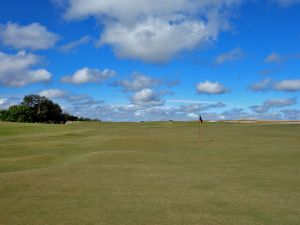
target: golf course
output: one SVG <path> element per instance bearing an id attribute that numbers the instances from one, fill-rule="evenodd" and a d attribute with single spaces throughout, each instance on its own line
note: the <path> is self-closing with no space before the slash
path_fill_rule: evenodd
<path id="1" fill-rule="evenodd" d="M 300 124 L 231 123 L 221 122 L 201 124 L 199 133 L 198 122 L 156 122 L 134 123 L 80 122 L 63 125 L 0 122 L 0 225 L 83 225 L 87 224 L 108 225 L 293 225 L 300 224 Z"/>

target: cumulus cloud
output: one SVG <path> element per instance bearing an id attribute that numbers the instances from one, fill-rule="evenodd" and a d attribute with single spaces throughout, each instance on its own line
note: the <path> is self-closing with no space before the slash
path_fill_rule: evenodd
<path id="1" fill-rule="evenodd" d="M 272 81 L 273 80 L 266 78 L 268 79 L 265 79 L 250 85 L 248 88 L 249 89 L 252 91 L 258 92 L 259 91 L 266 91 L 271 89 Z"/>
<path id="2" fill-rule="evenodd" d="M 151 89 L 147 88 L 145 88 L 140 91 L 136 92 L 131 98 L 132 103 L 138 105 L 161 105 L 165 102 L 160 98 L 160 94 Z"/>
<path id="3" fill-rule="evenodd" d="M 124 0 L 121 2 L 117 0 L 104 1 L 88 0 L 65 0 L 68 4 L 68 9 L 66 7 L 65 18 L 70 20 L 75 19 L 79 19 L 91 16 L 100 17 L 106 16 L 110 18 L 115 18 L 116 20 L 123 21 L 128 23 L 133 22 L 138 18 L 154 15 L 161 17 L 173 15 L 182 12 L 193 15 L 198 13 L 203 14 L 213 11 L 227 10 L 238 5 L 241 1 L 237 0 L 203 0 L 199 1 L 177 0 L 178 1 L 170 0 L 163 0 L 159 2 L 148 0 Z M 61 6 L 63 1 L 64 0 L 59 0 Z"/>
<path id="4" fill-rule="evenodd" d="M 133 92 L 137 91 L 141 91 L 142 89 L 151 88 L 152 88 L 158 85 L 162 84 L 162 81 L 158 79 L 155 79 L 150 77 L 136 72 L 132 75 L 131 79 L 125 80 L 119 80 L 114 82 L 112 86 L 121 87 L 123 91 L 128 92 L 134 91 Z"/>
<path id="5" fill-rule="evenodd" d="M 47 28 L 38 23 L 33 23 L 28 25 L 23 26 L 16 23 L 11 23 L 11 22 L 4 25 L 0 25 L 0 40 L 1 44 L 7 46 L 22 50 L 26 49 L 35 50 L 43 50 L 47 49 L 52 48 L 59 39 L 58 35 L 47 30 Z"/>
<path id="6" fill-rule="evenodd" d="M 41 63 L 41 58 L 36 55 L 28 53 L 22 51 L 14 55 L 7 54 L 0 52 L 0 84 L 7 86 L 24 86 L 31 83 L 42 82 L 46 82 L 50 80 L 52 75 L 48 71 L 44 69 L 31 69 Z"/>
<path id="7" fill-rule="evenodd" d="M 126 58 L 141 59 L 147 62 L 152 62 L 156 63 L 168 61 L 170 59 L 180 51 L 191 50 L 203 43 L 210 41 L 216 40 L 217 36 L 212 29 L 202 22 L 192 20 L 168 21 L 162 19 L 150 18 L 148 20 L 137 23 L 133 28 L 122 24 L 114 24 L 107 27 L 102 35 L 100 42 L 102 44 L 108 44 L 113 46 L 113 49 L 117 56 L 121 58 Z"/>
<path id="8" fill-rule="evenodd" d="M 89 35 L 85 35 L 87 36 L 84 36 L 78 40 L 71 42 L 65 45 L 59 47 L 59 49 L 61 52 L 68 53 L 76 51 L 81 45 L 84 45 L 92 41 L 92 37 L 89 36 Z"/>
<path id="9" fill-rule="evenodd" d="M 2 109 L 6 109 L 13 105 L 19 104 L 21 102 L 22 98 L 18 96 L 0 96 L 0 110 Z"/>
<path id="10" fill-rule="evenodd" d="M 100 38 L 99 44 L 107 44 L 112 46 L 114 52 L 120 57 L 138 59 L 148 62 L 164 62 L 181 52 L 192 50 L 209 42 L 216 41 L 220 32 L 229 29 L 229 12 L 237 7 L 242 0 L 204 0 L 200 1 L 180 0 L 176 1 L 170 0 L 155 1 L 149 0 L 125 0 L 121 1 L 115 0 L 106 1 L 84 0 L 66 0 L 64 1 L 59 1 L 59 5 L 64 5 L 65 11 L 64 17 L 68 20 L 73 20 L 86 18 L 92 16 L 96 18 L 103 24 L 104 28 Z"/>
<path id="11" fill-rule="evenodd" d="M 271 99 L 267 100 L 261 105 L 254 105 L 249 108 L 256 113 L 265 113 L 269 111 L 270 109 L 275 108 L 280 108 L 294 105 L 297 103 L 296 98 L 289 98 L 285 99 Z"/>
<path id="12" fill-rule="evenodd" d="M 85 67 L 75 72 L 74 74 L 70 76 L 66 76 L 61 79 L 63 83 L 70 83 L 78 85 L 80 84 L 89 83 L 99 83 L 116 75 L 116 72 L 112 70 L 106 69 L 102 71 L 97 69 L 92 69 Z"/>
<path id="13" fill-rule="evenodd" d="M 300 79 L 296 80 L 284 80 L 279 82 L 275 84 L 275 90 L 279 91 L 283 91 L 290 92 L 300 91 Z"/>
<path id="14" fill-rule="evenodd" d="M 0 107 L 2 107 L 7 101 L 7 99 L 5 98 L 0 98 Z"/>
<path id="15" fill-rule="evenodd" d="M 198 83 L 197 87 L 196 85 L 197 93 L 200 94 L 223 94 L 229 91 L 224 85 L 218 82 L 214 82 L 206 81 L 204 82 Z"/>
<path id="16" fill-rule="evenodd" d="M 284 80 L 275 82 L 270 79 L 264 79 L 249 86 L 248 89 L 252 91 L 265 91 L 269 90 L 287 92 L 295 92 L 300 91 L 300 81 L 299 79 L 291 80 Z"/>
<path id="17" fill-rule="evenodd" d="M 242 59 L 245 57 L 245 54 L 241 48 L 236 48 L 231 51 L 227 53 L 222 54 L 216 57 L 214 61 L 215 61 L 215 64 L 219 65 L 228 62 L 230 62 Z"/>
<path id="18" fill-rule="evenodd" d="M 160 79 L 156 79 L 136 72 L 132 74 L 131 79 L 118 80 L 111 84 L 116 87 L 121 87 L 122 92 L 129 92 L 130 100 L 133 105 L 162 105 L 165 101 L 161 99 L 164 95 L 171 94 L 173 93 L 167 89 L 171 88 L 179 82 L 174 82 L 166 80 Z"/>

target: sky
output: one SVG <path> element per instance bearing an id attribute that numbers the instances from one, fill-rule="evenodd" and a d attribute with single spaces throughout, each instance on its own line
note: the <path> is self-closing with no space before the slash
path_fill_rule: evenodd
<path id="1" fill-rule="evenodd" d="M 256 119 L 271 120 L 300 120 L 300 0 L 163 0 L 157 1 L 147 0 L 3 0 L 0 3 L 0 109 L 5 109 L 12 105 L 20 103 L 25 95 L 38 94 L 59 103 L 64 111 L 79 116 L 101 119 L 105 121 L 127 121 L 196 120 L 201 113 L 203 120 Z"/>

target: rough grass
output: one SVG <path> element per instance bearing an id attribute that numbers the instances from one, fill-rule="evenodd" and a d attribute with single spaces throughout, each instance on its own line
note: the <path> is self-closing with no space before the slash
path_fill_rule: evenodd
<path id="1" fill-rule="evenodd" d="M 61 224 L 145 225 L 174 225 L 178 224 L 197 225 L 295 225 L 300 223 L 300 125 L 206 123 L 201 128 L 201 138 L 198 137 L 198 124 L 192 122 L 180 123 L 163 122 L 159 123 L 76 123 L 69 125 L 55 125 L 0 123 L 0 224 L 10 225 Z"/>

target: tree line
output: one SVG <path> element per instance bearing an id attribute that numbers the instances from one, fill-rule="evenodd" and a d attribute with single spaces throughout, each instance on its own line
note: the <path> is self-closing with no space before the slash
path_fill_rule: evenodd
<path id="1" fill-rule="evenodd" d="M 68 113 L 64 113 L 59 105 L 53 102 L 47 98 L 42 96 L 36 95 L 28 95 L 23 98 L 23 101 L 19 105 L 15 105 L 11 106 L 6 110 L 0 110 L 0 120 L 3 121 L 17 122 L 40 123 L 51 123 L 55 124 L 64 123 L 68 121 L 93 121 L 89 118 L 84 118 L 75 116 Z"/>

